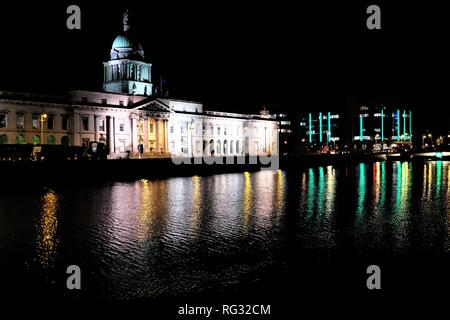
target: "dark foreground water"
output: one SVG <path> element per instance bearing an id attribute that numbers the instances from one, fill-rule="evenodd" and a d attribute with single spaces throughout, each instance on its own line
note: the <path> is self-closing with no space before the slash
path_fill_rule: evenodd
<path id="1" fill-rule="evenodd" d="M 150 299 L 154 301 L 224 301 L 231 296 L 239 304 L 252 300 L 268 303 L 275 299 L 290 298 L 332 299 L 375 295 L 404 297 L 415 296 L 445 298 L 450 288 L 449 276 L 450 226 L 450 161 L 420 163 L 398 162 L 381 162 L 344 167 L 319 167 L 286 172 L 280 171 L 228 174 L 126 182 L 49 184 L 25 181 L 14 186 L 2 186 L 0 197 L 0 257 L 3 292 L 11 297 L 55 299 Z M 380 265 L 382 273 L 382 291 L 375 293 L 366 289 L 366 267 L 372 264 Z M 75 292 L 66 290 L 66 267 L 72 264 L 79 265 L 82 272 L 82 290 Z"/>

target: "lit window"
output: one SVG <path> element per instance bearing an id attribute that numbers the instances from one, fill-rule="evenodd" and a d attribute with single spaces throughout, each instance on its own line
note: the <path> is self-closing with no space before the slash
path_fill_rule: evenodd
<path id="1" fill-rule="evenodd" d="M 38 129 L 39 127 L 39 115 L 33 115 L 32 118 L 32 123 L 33 129 Z"/>
<path id="2" fill-rule="evenodd" d="M 154 131 L 154 124 L 152 123 L 150 123 L 150 128 L 149 126 L 150 132 L 152 135 Z"/>
<path id="3" fill-rule="evenodd" d="M 24 128 L 24 114 L 18 113 L 20 114 L 16 114 L 16 124 L 17 128 L 22 129 Z"/>
<path id="4" fill-rule="evenodd" d="M 5 128 L 7 125 L 7 115 L 3 114 L 0 114 L 0 128 Z"/>
<path id="5" fill-rule="evenodd" d="M 123 119 L 119 119 L 119 131 L 123 132 L 124 131 L 125 123 Z"/>

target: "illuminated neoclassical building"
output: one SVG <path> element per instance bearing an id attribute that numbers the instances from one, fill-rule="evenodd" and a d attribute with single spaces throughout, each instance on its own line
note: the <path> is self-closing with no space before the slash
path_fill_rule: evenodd
<path id="1" fill-rule="evenodd" d="M 276 120 L 266 112 L 256 115 L 230 113 L 204 110 L 202 103 L 155 97 L 151 76 L 151 64 L 146 62 L 141 44 L 133 37 L 128 21 L 128 14 L 124 13 L 123 32 L 115 38 L 110 54 L 110 60 L 104 63 L 104 83 L 102 92 L 77 90 L 69 91 L 66 97 L 57 97 L 0 91 L 0 144 L 58 144 L 74 146 L 88 145 L 91 141 L 103 141 L 110 151 L 110 158 L 118 157 L 129 151 L 133 154 L 138 152 L 138 146 L 142 145 L 145 154 L 166 156 L 237 155 L 264 155 L 277 153 L 278 135 L 278 126 Z"/>

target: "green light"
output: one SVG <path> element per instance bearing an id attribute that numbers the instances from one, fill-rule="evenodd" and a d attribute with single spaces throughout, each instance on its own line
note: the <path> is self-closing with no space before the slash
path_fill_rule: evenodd
<path id="1" fill-rule="evenodd" d="M 442 173 L 443 161 L 436 161 L 435 165 L 436 169 L 436 186 L 435 197 L 440 199 L 441 195 L 442 177 Z"/>
<path id="2" fill-rule="evenodd" d="M 361 113 L 360 115 L 360 139 L 361 143 L 363 139 L 363 118 Z"/>
<path id="3" fill-rule="evenodd" d="M 366 191 L 366 176 L 365 174 L 366 168 L 364 163 L 360 163 L 359 166 L 358 171 L 359 175 L 358 188 L 358 196 L 357 217 L 361 217 L 364 212 L 364 206 Z"/>
<path id="4" fill-rule="evenodd" d="M 307 214 L 311 216 L 314 212 L 315 193 L 316 189 L 314 172 L 312 168 L 308 168 L 308 176 L 307 189 L 308 187 L 307 196 Z"/>
<path id="5" fill-rule="evenodd" d="M 400 140 L 401 132 L 401 128 L 400 115 L 400 111 L 398 108 L 397 113 L 397 140 Z"/>
<path id="6" fill-rule="evenodd" d="M 309 113 L 309 142 L 312 143 L 312 115 L 313 114 Z"/>
<path id="7" fill-rule="evenodd" d="M 319 167 L 319 176 L 318 187 L 317 206 L 317 210 L 315 211 L 322 213 L 324 212 L 325 199 L 324 194 L 325 196 L 325 180 L 324 167 Z"/>
<path id="8" fill-rule="evenodd" d="M 330 142 L 331 138 L 331 115 L 329 111 L 328 113 L 328 140 L 327 138 L 328 143 Z"/>
<path id="9" fill-rule="evenodd" d="M 443 153 L 441 152 L 436 152 L 435 155 L 437 158 L 442 159 L 443 157 Z"/>
<path id="10" fill-rule="evenodd" d="M 381 109 L 381 140 L 384 141 L 384 111 L 385 110 Z"/>
<path id="11" fill-rule="evenodd" d="M 320 131 L 319 137 L 319 141 L 322 142 L 322 112 L 320 112 L 319 115 L 319 133 Z"/>
<path id="12" fill-rule="evenodd" d="M 406 126 L 406 112 L 404 109 L 403 117 L 404 137 L 405 141 L 406 139 L 406 133 L 407 135 Z"/>

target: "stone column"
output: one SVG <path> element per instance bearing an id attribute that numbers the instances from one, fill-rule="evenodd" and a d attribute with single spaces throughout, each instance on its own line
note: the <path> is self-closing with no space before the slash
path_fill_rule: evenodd
<path id="1" fill-rule="evenodd" d="M 149 123 L 148 119 L 144 119 L 144 129 L 143 127 L 144 133 L 144 149 L 147 153 L 149 150 Z"/>
<path id="2" fill-rule="evenodd" d="M 115 130 L 114 126 L 115 124 L 114 117 L 109 117 L 109 130 L 107 134 L 108 134 L 108 142 L 110 150 L 110 153 L 115 153 Z"/>
<path id="3" fill-rule="evenodd" d="M 160 120 L 157 118 L 155 118 L 155 136 L 156 152 L 159 153 L 160 153 L 160 132 L 159 128 Z"/>
<path id="4" fill-rule="evenodd" d="M 94 115 L 94 141 L 99 141 L 98 138 L 98 116 L 96 115 Z"/>
<path id="5" fill-rule="evenodd" d="M 131 151 L 132 153 L 136 153 L 137 152 L 138 140 L 138 130 L 136 118 L 133 118 L 133 116 L 130 120 L 130 124 L 131 128 L 130 132 L 131 136 Z"/>
<path id="6" fill-rule="evenodd" d="M 168 121 L 166 118 L 164 121 L 164 152 L 167 153 L 169 152 L 168 143 L 169 142 L 168 137 Z"/>
<path id="7" fill-rule="evenodd" d="M 81 146 L 81 118 L 79 113 L 74 113 L 74 126 L 73 130 L 74 136 L 73 142 L 75 146 Z"/>

